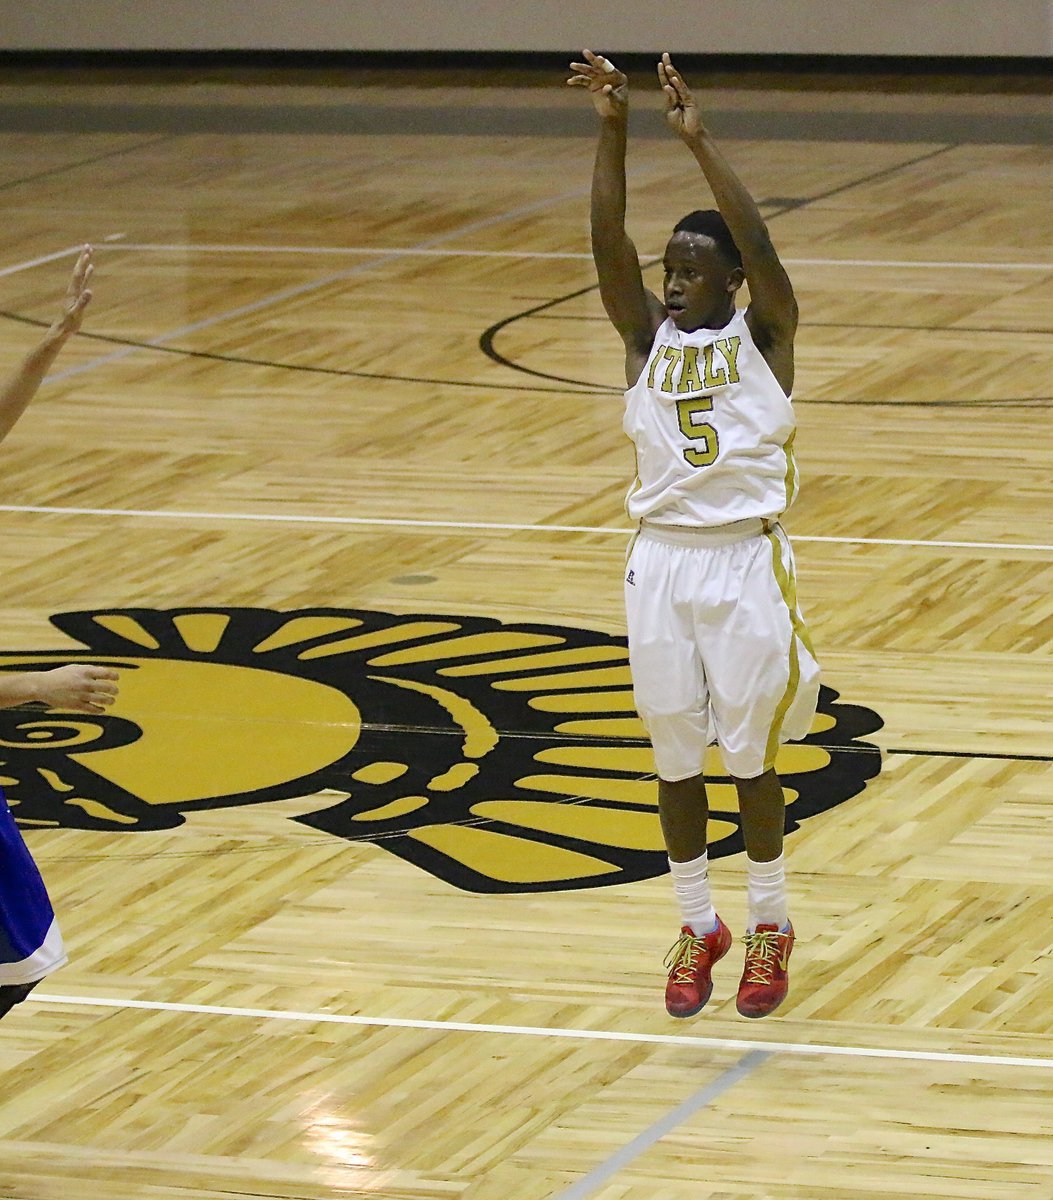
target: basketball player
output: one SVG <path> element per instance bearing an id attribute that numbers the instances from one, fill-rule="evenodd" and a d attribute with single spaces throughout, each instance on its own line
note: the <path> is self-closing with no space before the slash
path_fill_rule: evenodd
<path id="1" fill-rule="evenodd" d="M 64 945 L 44 884 L 0 791 L 0 1019 L 27 996 L 37 982 L 67 962 Z M 0 709 L 37 701 L 51 708 L 101 714 L 116 696 L 117 671 L 97 666 L 74 664 L 42 672 L 0 673 Z M 6 435 L 24 411 L 63 345 L 80 327 L 82 315 L 92 295 L 88 287 L 92 272 L 91 251 L 87 246 L 80 254 L 69 286 L 63 312 L 6 383 L 0 386 L 0 440 Z"/>
<path id="2" fill-rule="evenodd" d="M 818 668 L 796 600 L 793 554 L 778 520 L 798 489 L 792 449 L 795 422 L 791 403 L 798 304 L 756 205 L 713 141 L 691 93 L 666 53 L 657 67 L 669 124 L 690 150 L 716 200 L 717 210 L 694 211 L 677 223 L 664 253 L 664 293 L 661 301 L 644 287 L 637 251 L 624 230 L 628 80 L 608 59 L 586 50 L 568 83 L 587 89 L 601 120 L 592 186 L 591 235 L 602 303 L 625 345 L 626 407 L 623 427 L 636 448 L 637 478 L 627 500 L 628 514 L 640 524 L 627 563 L 624 593 L 635 703 L 653 744 L 659 783 L 659 813 L 682 918 L 682 933 L 667 958 L 666 1010 L 675 1017 L 693 1016 L 710 1000 L 712 966 L 730 950 L 732 934 L 713 909 L 708 874 L 707 835 L 708 803 L 702 765 L 708 742 L 716 741 L 737 790 L 747 857 L 749 914 L 737 1010 L 746 1017 L 763 1017 L 785 999 L 794 933 L 788 914 L 783 860 L 784 798 L 773 765 L 779 744 L 810 730 L 818 693 Z M 736 293 L 748 280 L 750 305 L 736 308 Z"/>

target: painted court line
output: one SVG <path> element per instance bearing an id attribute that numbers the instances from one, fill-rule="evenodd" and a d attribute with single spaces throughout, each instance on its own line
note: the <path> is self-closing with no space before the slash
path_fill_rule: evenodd
<path id="1" fill-rule="evenodd" d="M 83 243 L 74 246 L 67 248 L 20 263 L 0 269 L 0 277 L 8 276 L 66 257 L 77 256 L 83 247 Z"/>
<path id="2" fill-rule="evenodd" d="M 770 1053 L 754 1051 L 747 1054 L 738 1062 L 623 1146 L 566 1190 L 557 1194 L 554 1200 L 582 1200 L 602 1186 L 614 1175 L 668 1134 L 750 1074 L 771 1057 Z"/>
<path id="3" fill-rule="evenodd" d="M 445 243 L 579 198 L 589 192 L 589 185 L 517 207 L 496 215 L 478 219 L 395 252 L 374 250 L 366 261 L 342 271 L 325 275 L 313 281 L 283 289 L 252 302 L 161 334 L 140 345 L 132 346 L 47 376 L 47 381 L 59 381 L 75 377 L 102 365 L 125 359 L 130 355 L 153 346 L 162 346 L 173 339 L 185 336 L 236 318 L 259 312 L 282 302 L 310 294 L 330 285 L 346 281 L 360 274 L 371 271 L 407 253 L 419 253 Z M 111 243 L 119 248 L 127 243 Z"/>
<path id="4" fill-rule="evenodd" d="M 592 252 L 524 252 L 451 248 L 324 246 L 261 245 L 249 244 L 121 243 L 101 244 L 103 249 L 131 250 L 143 252 L 241 254 L 356 255 L 463 257 L 494 258 L 592 260 Z M 912 269 L 948 269 L 1053 272 L 1053 263 L 991 263 L 964 261 L 927 261 L 815 258 L 782 258 L 784 265 Z M 661 253 L 641 253 L 642 259 L 661 258 Z"/>
<path id="5" fill-rule="evenodd" d="M 947 269 L 1053 272 L 1053 263 L 993 263 L 962 261 L 877 260 L 865 259 L 793 258 L 783 258 L 783 264 L 790 265 L 837 266 L 870 268 L 923 269 L 937 270 Z"/>
<path id="6" fill-rule="evenodd" d="M 385 260 L 408 256 L 498 259 L 592 261 L 592 252 L 532 252 L 438 247 L 429 242 L 407 247 L 320 246 L 235 244 L 126 242 L 114 240 L 101 240 L 93 244 L 97 250 L 120 250 L 150 253 L 242 254 L 263 254 L 325 257 L 342 256 L 378 256 Z M 782 260 L 785 265 L 831 267 L 996 271 L 1053 273 L 1053 263 L 1013 263 L 1001 262 L 889 260 L 786 257 Z M 17 273 L 79 252 L 79 245 L 0 270 L 0 277 Z M 661 259 L 661 253 L 641 253 L 641 259 Z M 467 227 L 443 237 L 460 236 L 476 227 Z M 557 203 L 568 197 L 562 196 L 542 204 Z M 522 213 L 516 212 L 497 219 L 506 220 Z"/>
<path id="7" fill-rule="evenodd" d="M 381 255 L 388 257 L 453 257 L 519 259 L 592 260 L 591 252 L 527 252 L 478 250 L 455 248 L 379 247 L 317 246 L 218 244 L 116 243 L 104 244 L 104 249 L 150 252 L 218 254 L 287 254 L 309 256 L 348 256 Z"/>
<path id="8" fill-rule="evenodd" d="M 956 548 L 986 550 L 1024 550 L 1048 552 L 1053 551 L 1053 544 L 1037 544 L 961 541 L 933 539 L 914 539 L 868 538 L 816 535 L 793 535 L 793 541 L 798 542 L 854 544 L 918 547 Z"/>
<path id="9" fill-rule="evenodd" d="M 635 530 L 630 525 L 616 527 L 414 519 L 406 518 L 380 518 L 277 513 L 265 514 L 172 510 L 128 510 L 124 509 L 0 504 L 0 512 L 44 514 L 71 516 L 100 516 L 293 524 L 310 524 L 355 527 L 375 527 L 437 529 L 547 533 L 551 532 L 631 536 Z M 1053 552 L 1053 544 L 962 541 L 931 539 L 903 539 L 824 535 L 795 535 L 793 542 L 988 550 Z"/>
<path id="10" fill-rule="evenodd" d="M 194 1004 L 115 998 L 50 995 L 33 992 L 25 1002 L 118 1009 L 126 1009 L 323 1024 L 410 1029 L 426 1031 L 479 1033 L 704 1049 L 709 1048 L 820 1056 L 827 1056 L 1046 1070 L 1053 1070 L 1053 1058 L 925 1051 L 863 1046 L 849 1046 L 594 1030 L 380 1017 Z"/>

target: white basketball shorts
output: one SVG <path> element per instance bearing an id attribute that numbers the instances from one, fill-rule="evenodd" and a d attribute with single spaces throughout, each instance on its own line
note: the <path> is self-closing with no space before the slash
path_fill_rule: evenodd
<path id="1" fill-rule="evenodd" d="M 626 566 L 625 591 L 630 664 L 636 707 L 651 739 L 659 778 L 672 782 L 701 774 L 707 744 L 717 741 L 727 770 L 733 777 L 752 779 L 772 768 L 780 743 L 808 735 L 818 699 L 819 669 L 797 601 L 794 558 L 788 538 L 778 523 L 757 519 L 718 529 L 668 529 L 645 524 L 633 543 Z"/>

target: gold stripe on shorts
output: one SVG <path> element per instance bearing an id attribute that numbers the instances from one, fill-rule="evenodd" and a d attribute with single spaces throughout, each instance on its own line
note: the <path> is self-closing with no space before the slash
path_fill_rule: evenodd
<path id="1" fill-rule="evenodd" d="M 785 493 L 786 497 L 785 503 L 788 508 L 797 494 L 798 487 L 798 472 L 793 448 L 796 432 L 796 428 L 790 435 L 783 447 L 786 458 L 786 472 L 784 480 Z"/>
<path id="2" fill-rule="evenodd" d="M 765 535 L 772 546 L 773 569 L 777 584 L 789 611 L 791 620 L 791 637 L 787 686 L 774 714 L 766 745 L 764 763 L 765 771 L 772 769 L 780 744 L 780 736 L 785 718 L 796 696 L 800 680 L 799 640 L 814 657 L 807 629 L 797 612 L 796 583 L 793 571 L 787 570 L 782 558 L 782 544 L 775 531 L 767 531 Z"/>

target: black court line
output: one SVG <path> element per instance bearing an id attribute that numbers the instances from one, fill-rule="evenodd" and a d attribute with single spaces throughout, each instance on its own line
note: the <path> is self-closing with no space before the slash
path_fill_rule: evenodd
<path id="1" fill-rule="evenodd" d="M 1018 761 L 1053 762 L 1053 754 L 1032 754 L 992 751 L 957 751 L 922 748 L 889 748 L 866 742 L 843 744 L 827 744 L 819 739 L 785 744 L 820 749 L 830 754 L 892 754 L 923 757 L 950 757 L 968 760 L 979 759 Z M 360 728 L 372 732 L 399 733 L 446 737 L 461 737 L 463 732 L 454 728 L 375 722 L 362 722 Z M 592 735 L 587 738 L 589 745 L 606 748 L 647 748 L 652 743 L 645 737 L 607 737 L 600 735 Z M 561 742 L 578 745 L 583 741 L 583 735 L 551 731 L 544 734 L 546 741 Z M 501 739 L 535 741 L 540 736 L 535 732 L 525 732 L 512 729 L 499 729 Z M 652 772 L 641 772 L 637 778 L 657 780 L 657 775 Z"/>
<path id="2" fill-rule="evenodd" d="M 381 381 L 415 383 L 471 389 L 499 390 L 519 393 L 525 391 L 551 394 L 565 397 L 569 394 L 574 395 L 608 394 L 619 390 L 598 385 L 577 386 L 573 389 L 565 389 L 423 377 L 405 376 L 299 364 L 197 350 L 81 331 L 76 336 L 95 341 L 127 346 L 185 357 L 299 372 Z M 0 310 L 0 318 L 40 328 L 50 328 L 50 322 L 7 311 Z"/>
<path id="3" fill-rule="evenodd" d="M 204 351 L 81 331 L 75 336 L 106 343 L 128 346 L 183 357 L 272 369 L 358 379 L 455 387 L 461 389 L 546 394 L 565 398 L 569 395 L 623 395 L 625 389 L 612 386 L 582 384 L 578 381 L 566 380 L 567 388 L 545 387 L 523 384 L 505 384 L 378 373 L 291 363 Z M 880 400 L 799 398 L 794 400 L 795 407 L 810 405 L 819 406 L 905 408 L 1041 408 L 1053 406 L 1053 396 L 1045 397 L 1016 397 L 979 400 L 950 400 L 910 401 L 885 397 Z M 51 323 L 0 309 L 0 318 L 39 328 L 49 328 Z M 536 372 L 528 368 L 516 367 L 520 372 L 559 382 L 562 377 Z"/>
<path id="4" fill-rule="evenodd" d="M 75 336 L 106 343 L 128 346 L 182 357 L 272 369 L 358 379 L 455 387 L 460 389 L 545 394 L 561 397 L 599 395 L 622 396 L 625 389 L 612 386 L 582 384 L 578 381 L 566 380 L 567 388 L 545 387 L 523 384 L 505 384 L 378 373 L 291 363 L 204 351 L 82 331 Z M 952 399 L 948 400 L 914 401 L 885 397 L 879 400 L 798 398 L 794 400 L 795 407 L 808 406 L 957 409 L 1021 407 L 1031 409 L 1053 406 L 1053 396 L 1043 397 L 1016 397 L 975 400 Z M 51 322 L 0 309 L 0 318 L 39 328 L 49 328 Z M 561 377 L 534 371 L 524 367 L 515 367 L 520 372 L 559 382 Z"/>
<path id="5" fill-rule="evenodd" d="M 0 190 L 5 190 L 41 179 L 66 173 L 80 167 L 94 164 L 108 159 L 133 153 L 144 148 L 172 140 L 173 135 L 168 134 L 139 142 L 132 146 L 113 150 L 85 159 L 79 160 L 17 179 L 0 183 Z"/>
<path id="6" fill-rule="evenodd" d="M 1005 761 L 1023 761 L 1053 763 L 1053 754 L 1028 754 L 1004 752 L 972 751 L 946 751 L 926 749 L 896 748 L 887 748 L 882 752 L 892 755 L 931 757 L 945 757 L 971 760 L 978 759 Z"/>
<path id="7" fill-rule="evenodd" d="M 773 204 L 775 211 L 768 215 L 767 219 L 773 219 L 784 214 L 810 205 L 871 182 L 888 177 L 909 167 L 961 148 L 962 142 L 950 142 L 934 150 L 923 153 L 905 161 L 876 171 L 808 197 L 777 201 Z"/>
<path id="8" fill-rule="evenodd" d="M 1020 761 L 1053 763 L 1053 753 L 1043 754 L 978 750 L 964 751 L 909 747 L 883 747 L 871 742 L 828 744 L 820 740 L 807 740 L 786 744 L 815 748 L 831 754 L 874 754 L 922 757 L 942 757 L 972 760 Z M 464 732 L 456 728 L 369 721 L 359 724 L 362 731 L 373 732 L 462 738 Z M 589 745 L 611 749 L 649 747 L 651 743 L 646 737 L 592 735 L 587 738 Z M 498 729 L 501 739 L 532 741 L 539 740 L 538 732 L 512 729 Z M 584 735 L 550 731 L 544 735 L 545 741 L 580 745 Z M 15 707 L 32 714 L 43 710 L 39 704 L 30 703 Z M 642 772 L 637 777 L 644 780 L 658 778 L 653 772 Z M 48 653 L 68 657 L 67 651 Z M 196 805 L 189 801 L 186 806 L 188 811 Z"/>

